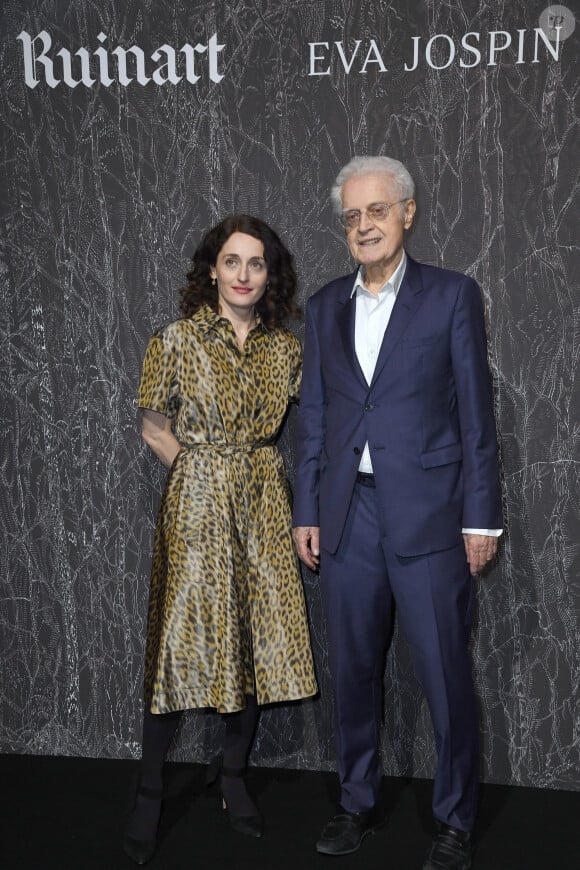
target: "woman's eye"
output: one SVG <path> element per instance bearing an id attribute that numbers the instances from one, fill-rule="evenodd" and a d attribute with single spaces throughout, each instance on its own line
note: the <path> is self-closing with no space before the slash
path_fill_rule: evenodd
<path id="1" fill-rule="evenodd" d="M 256 271 L 261 271 L 265 268 L 265 264 L 259 261 L 255 261 L 250 263 L 250 268 L 251 268 Z"/>
<path id="2" fill-rule="evenodd" d="M 225 261 L 226 266 L 231 267 L 235 266 L 237 262 L 235 258 L 227 258 Z"/>

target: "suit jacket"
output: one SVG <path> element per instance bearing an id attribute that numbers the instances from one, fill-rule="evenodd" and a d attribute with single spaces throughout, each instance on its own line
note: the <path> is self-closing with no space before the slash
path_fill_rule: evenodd
<path id="1" fill-rule="evenodd" d="M 460 542 L 461 528 L 500 528 L 502 524 L 497 446 L 482 299 L 478 284 L 463 274 L 420 264 L 409 259 L 379 354 L 372 382 L 368 385 L 356 357 L 354 342 L 356 298 L 351 296 L 356 273 L 332 281 L 312 296 L 307 304 L 303 378 L 297 425 L 297 468 L 294 505 L 294 526 L 320 526 L 320 546 L 333 554 L 341 538 L 364 445 L 368 440 L 385 538 L 398 555 L 412 556 L 449 548 Z"/>

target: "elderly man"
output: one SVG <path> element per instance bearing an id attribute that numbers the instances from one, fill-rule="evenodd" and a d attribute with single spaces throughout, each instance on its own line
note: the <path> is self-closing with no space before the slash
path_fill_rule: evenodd
<path id="1" fill-rule="evenodd" d="M 386 157 L 354 158 L 340 173 L 331 193 L 357 266 L 354 273 L 328 283 L 308 301 L 303 381 L 298 420 L 298 449 L 294 517 L 298 554 L 309 568 L 320 571 L 334 699 L 335 741 L 343 811 L 326 824 L 316 850 L 336 856 L 357 850 L 365 836 L 383 823 L 377 804 L 382 772 L 379 751 L 384 663 L 394 605 L 432 716 L 438 759 L 432 799 L 436 831 L 424 868 L 470 868 L 471 840 L 478 795 L 478 720 L 468 648 L 474 595 L 470 574 L 477 574 L 495 554 L 502 520 L 496 437 L 481 293 L 476 283 L 465 275 L 416 263 L 404 251 L 404 236 L 412 224 L 416 208 L 412 178 L 401 163 Z"/>

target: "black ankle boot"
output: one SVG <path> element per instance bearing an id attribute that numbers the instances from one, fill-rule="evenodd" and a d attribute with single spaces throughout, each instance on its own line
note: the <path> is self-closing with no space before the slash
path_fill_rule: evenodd
<path id="1" fill-rule="evenodd" d="M 151 860 L 156 850 L 157 843 L 158 821 L 151 836 L 147 838 L 140 838 L 133 836 L 126 831 L 123 840 L 122 848 L 126 855 L 138 865 L 144 865 Z M 138 811 L 137 804 L 139 797 L 148 801 L 157 801 L 159 804 L 159 815 L 160 815 L 163 793 L 162 789 L 152 789 L 142 786 L 137 789 L 132 815 Z M 129 827 L 131 818 L 126 826 Z"/>
<path id="2" fill-rule="evenodd" d="M 252 815 L 240 815 L 234 812 L 236 808 L 232 802 L 229 807 L 224 792 L 224 779 L 240 779 L 245 777 L 248 768 L 231 768 L 223 766 L 223 755 L 219 755 L 209 766 L 206 781 L 208 786 L 215 784 L 219 775 L 220 781 L 220 789 L 223 808 L 227 813 L 231 827 L 238 832 L 251 837 L 260 838 L 263 834 L 263 819 L 259 811 Z"/>

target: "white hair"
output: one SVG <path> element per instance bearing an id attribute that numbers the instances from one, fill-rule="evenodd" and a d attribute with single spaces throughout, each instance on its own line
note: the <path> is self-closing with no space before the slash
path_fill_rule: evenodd
<path id="1" fill-rule="evenodd" d="M 337 213 L 342 212 L 342 189 L 347 180 L 354 176 L 375 175 L 386 175 L 395 186 L 400 199 L 409 199 L 414 198 L 415 188 L 412 177 L 404 165 L 398 160 L 385 156 L 355 156 L 340 171 L 335 181 L 330 194 L 332 203 Z"/>

